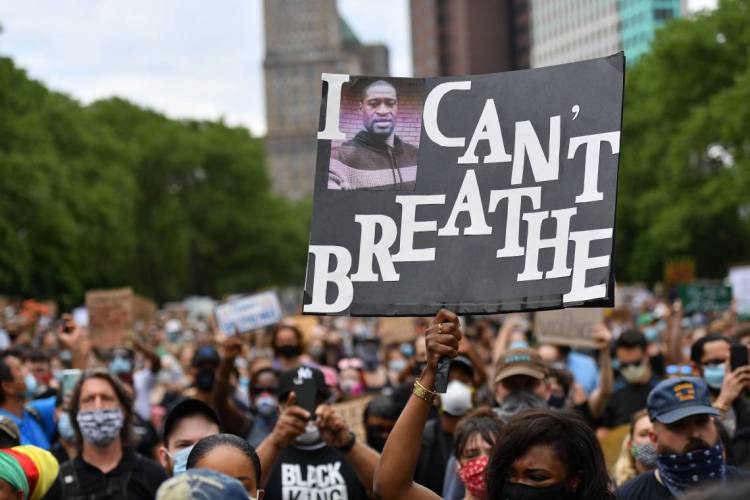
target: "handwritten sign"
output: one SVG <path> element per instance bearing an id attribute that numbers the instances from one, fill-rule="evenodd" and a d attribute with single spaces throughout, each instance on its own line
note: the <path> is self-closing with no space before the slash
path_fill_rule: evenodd
<path id="1" fill-rule="evenodd" d="M 732 297 L 732 288 L 723 285 L 692 283 L 680 285 L 678 289 L 683 309 L 688 312 L 703 312 L 722 311 L 728 309 L 731 303 Z"/>
<path id="2" fill-rule="evenodd" d="M 220 329 L 228 335 L 235 335 L 271 325 L 281 320 L 282 316 L 282 311 L 276 292 L 270 291 L 231 300 L 216 307 L 216 318 Z"/>
<path id="3" fill-rule="evenodd" d="M 579 309 L 570 309 L 536 312 L 534 316 L 534 332 L 537 339 L 540 343 L 549 343 L 553 344 L 583 347 L 594 347 L 595 343 L 592 339 L 592 327 L 603 320 L 603 310 L 598 308 L 581 308 Z"/>

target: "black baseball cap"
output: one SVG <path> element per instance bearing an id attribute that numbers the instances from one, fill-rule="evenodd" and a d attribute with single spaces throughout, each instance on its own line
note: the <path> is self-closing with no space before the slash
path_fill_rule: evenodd
<path id="1" fill-rule="evenodd" d="M 665 424 L 670 424 L 690 416 L 704 414 L 720 416 L 720 412 L 711 405 L 708 387 L 702 379 L 693 377 L 679 377 L 662 381 L 652 389 L 647 398 L 647 404 L 648 414 L 651 420 L 655 420 Z"/>
<path id="2" fill-rule="evenodd" d="M 204 416 L 213 422 L 218 426 L 220 426 L 218 415 L 209 405 L 199 400 L 190 398 L 187 398 L 180 401 L 170 409 L 165 418 L 163 423 L 162 434 L 162 441 L 166 444 L 171 433 L 179 420 L 185 417 L 198 414 Z"/>
<path id="3" fill-rule="evenodd" d="M 328 391 L 323 373 L 315 367 L 303 365 L 297 368 L 285 371 L 281 374 L 277 391 L 277 396 L 282 397 L 291 391 L 303 386 L 310 384 L 314 385 L 316 391 L 323 394 L 327 397 Z"/>

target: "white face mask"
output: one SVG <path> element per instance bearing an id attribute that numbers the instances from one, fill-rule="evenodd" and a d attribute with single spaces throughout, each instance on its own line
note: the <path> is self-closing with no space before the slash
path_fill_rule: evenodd
<path id="1" fill-rule="evenodd" d="M 457 380 L 453 380 L 448 384 L 446 393 L 441 395 L 441 407 L 444 412 L 453 416 L 462 416 L 468 412 L 472 407 L 472 392 L 469 386 Z"/>

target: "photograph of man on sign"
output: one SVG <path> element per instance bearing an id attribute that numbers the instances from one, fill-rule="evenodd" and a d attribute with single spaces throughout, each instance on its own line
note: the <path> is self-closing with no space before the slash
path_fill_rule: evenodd
<path id="1" fill-rule="evenodd" d="M 421 127 L 421 89 L 404 88 L 406 83 L 400 84 L 397 79 L 379 79 L 367 81 L 360 80 L 344 87 L 344 98 L 341 105 L 341 128 L 347 132 L 347 137 L 354 136 L 342 144 L 332 147 L 329 167 L 328 190 L 375 190 L 414 191 L 416 182 L 419 131 Z M 408 104 L 402 108 L 400 94 L 409 94 Z"/>

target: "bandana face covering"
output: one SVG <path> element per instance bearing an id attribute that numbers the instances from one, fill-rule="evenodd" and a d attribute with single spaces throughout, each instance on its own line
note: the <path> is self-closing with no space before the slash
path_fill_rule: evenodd
<path id="1" fill-rule="evenodd" d="M 723 450 L 722 443 L 706 449 L 700 449 L 681 454 L 667 453 L 662 453 L 657 456 L 657 465 L 662 483 L 666 486 L 672 495 L 678 496 L 685 490 L 705 481 L 724 480 L 726 469 L 722 454 Z"/>
<path id="2" fill-rule="evenodd" d="M 77 420 L 83 440 L 97 446 L 105 446 L 113 442 L 120 432 L 122 428 L 124 420 L 124 415 L 120 408 L 102 409 L 87 411 L 81 411 L 77 416 Z"/>
<path id="3" fill-rule="evenodd" d="M 479 500 L 485 500 L 487 495 L 486 478 L 485 470 L 490 459 L 485 454 L 468 461 L 459 468 L 459 476 L 466 488 L 473 496 Z"/>

